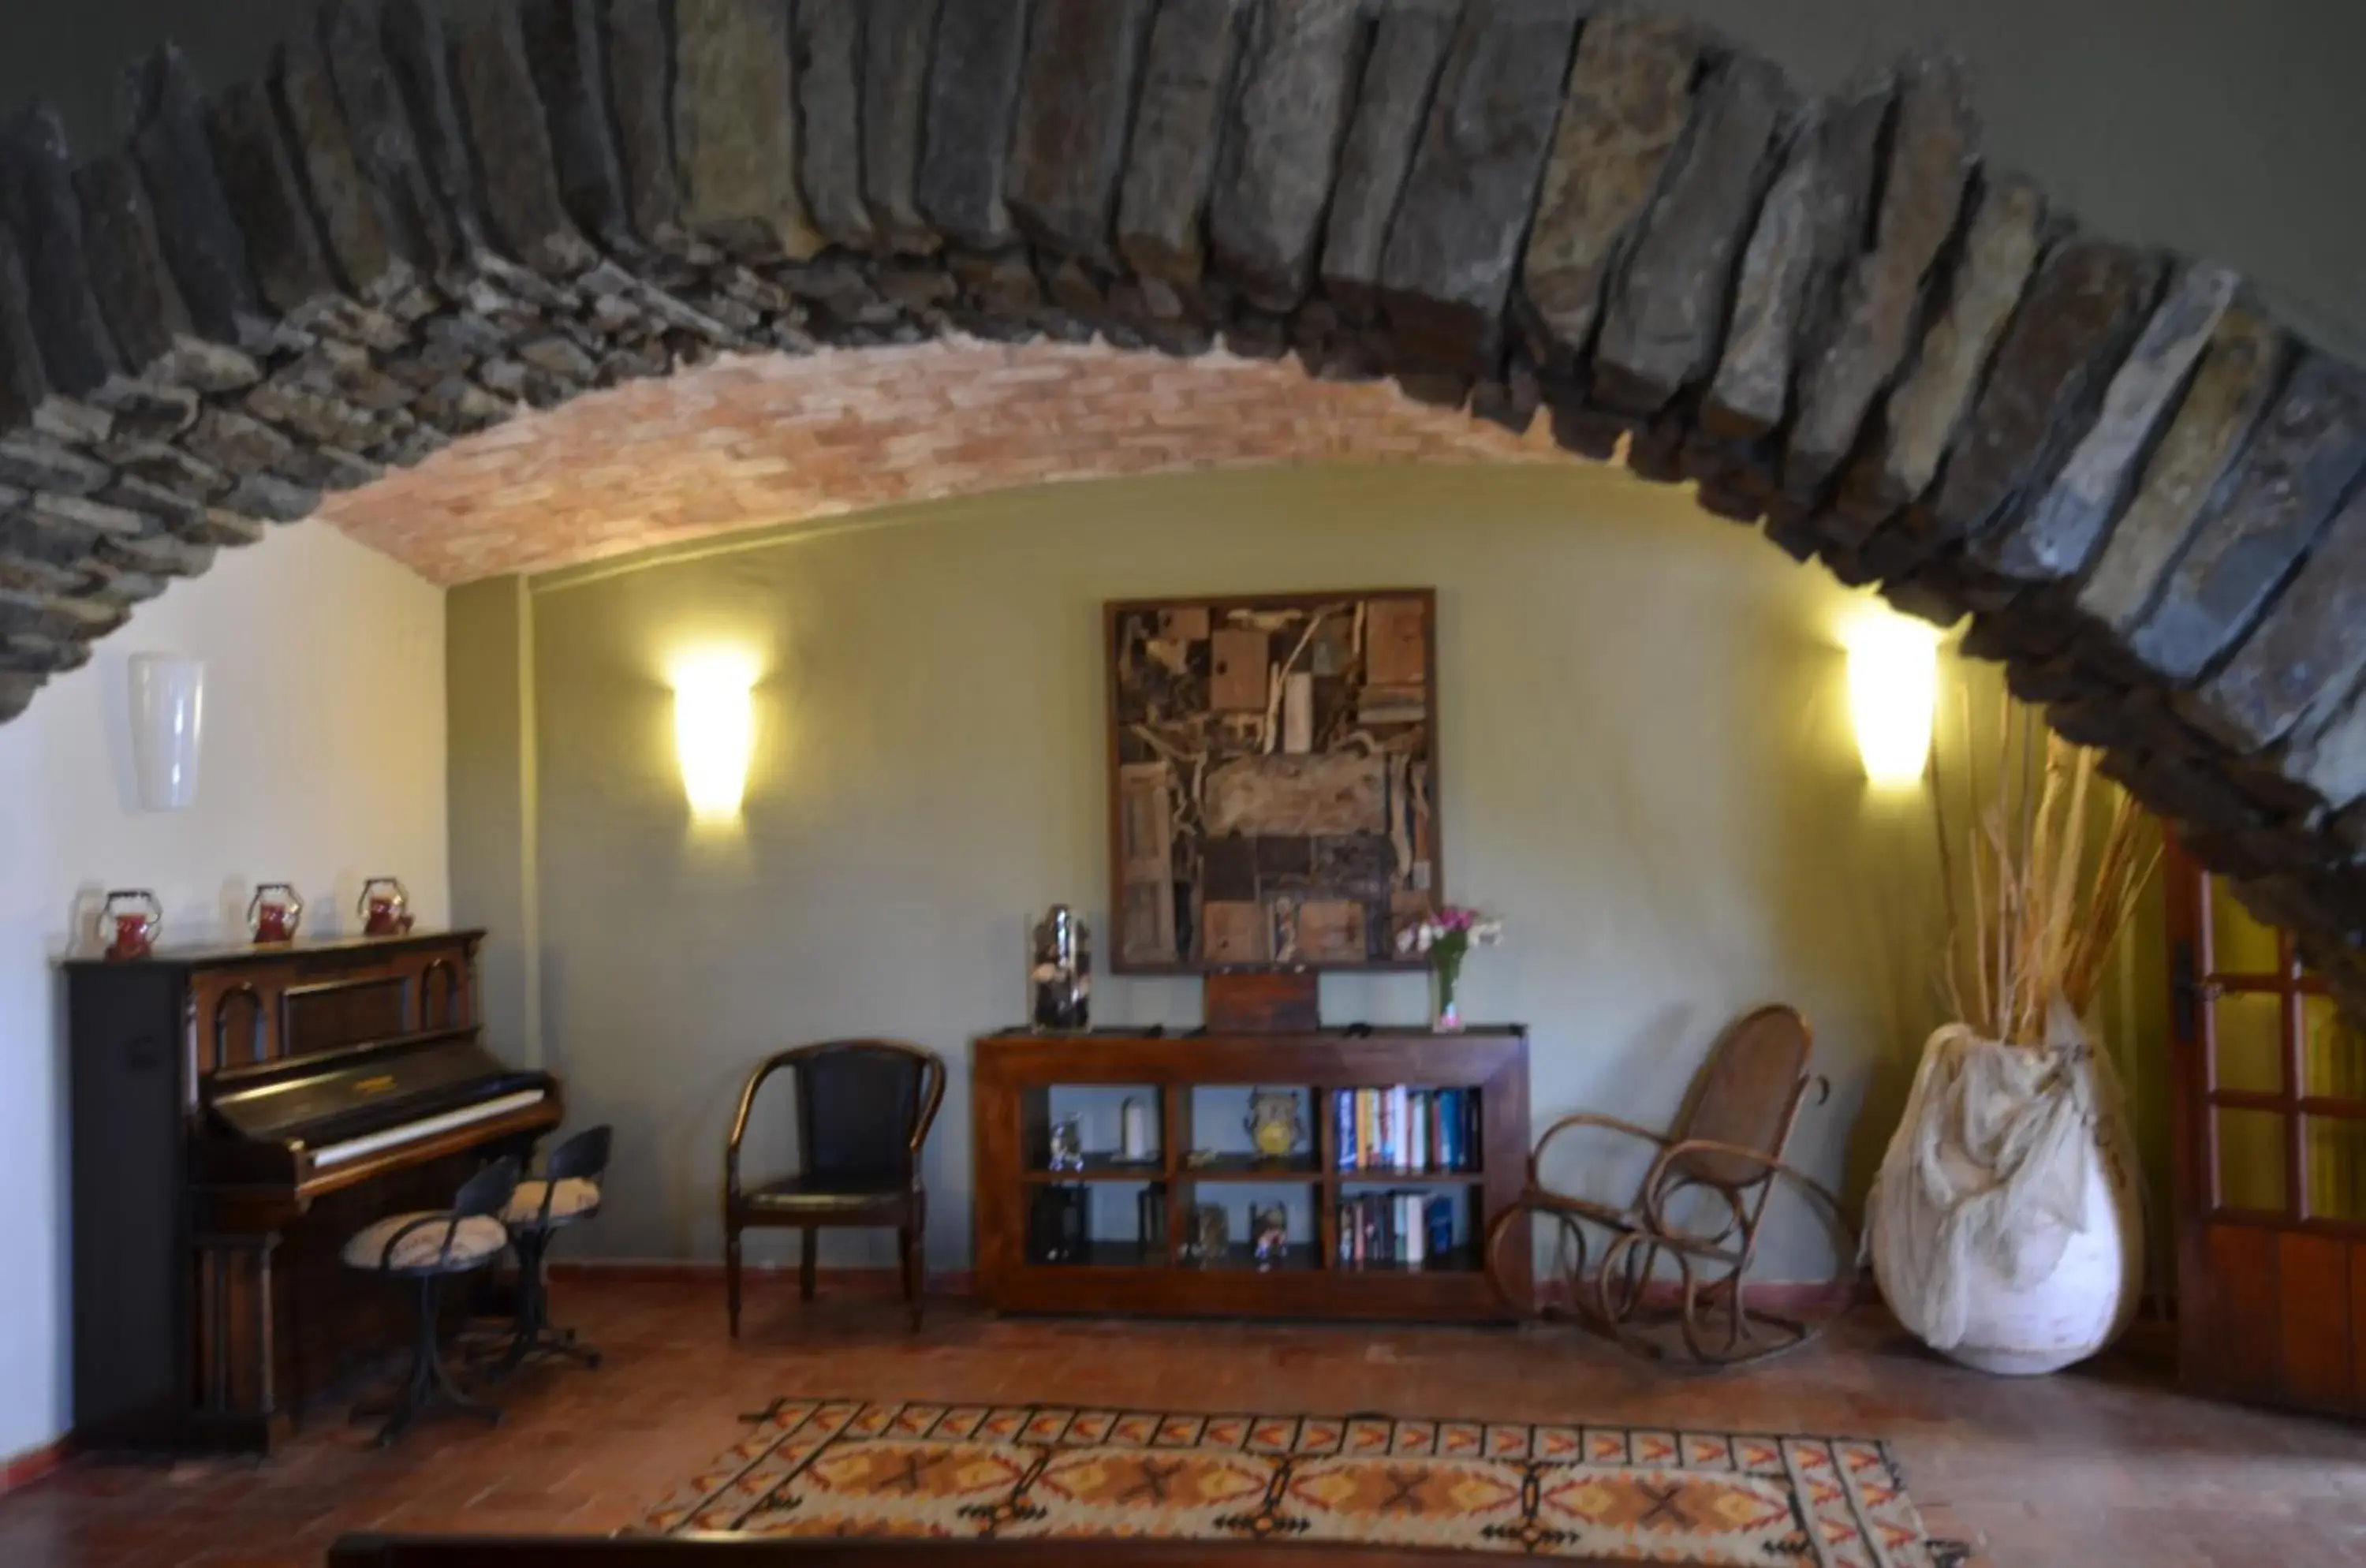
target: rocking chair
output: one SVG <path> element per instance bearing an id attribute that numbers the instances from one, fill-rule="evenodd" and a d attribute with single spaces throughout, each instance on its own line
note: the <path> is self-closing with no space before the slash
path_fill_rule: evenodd
<path id="1" fill-rule="evenodd" d="M 1829 1323 L 1780 1315 L 1752 1304 L 1747 1280 L 1770 1198 L 1778 1183 L 1803 1195 L 1839 1242 L 1840 1272 L 1820 1291 L 1844 1300 L 1857 1254 L 1853 1234 L 1834 1194 L 1782 1160 L 1802 1101 L 1811 1084 L 1821 1105 L 1831 1095 L 1828 1081 L 1808 1072 L 1812 1033 L 1797 1010 L 1774 1005 L 1743 1016 L 1718 1041 L 1675 1128 L 1666 1135 L 1598 1113 L 1572 1113 L 1548 1127 L 1530 1156 L 1524 1194 L 1492 1223 L 1485 1243 L 1488 1274 L 1506 1301 L 1548 1321 L 1574 1322 L 1639 1353 L 1662 1359 L 1680 1359 L 1667 1331 L 1673 1324 L 1684 1356 L 1701 1367 L 1724 1368 L 1754 1361 L 1810 1343 Z M 1651 1144 L 1659 1149 L 1632 1201 L 1623 1207 L 1552 1190 L 1539 1175 L 1547 1149 L 1560 1136 L 1582 1129 L 1601 1130 Z M 1496 1254 L 1507 1236 L 1527 1234 L 1513 1221 L 1532 1213 L 1558 1225 L 1558 1238 L 1547 1295 L 1532 1307 L 1506 1292 Z M 1599 1263 L 1589 1271 L 1589 1225 L 1608 1235 Z M 1692 1192 L 1687 1218 L 1707 1207 L 1707 1223 L 1681 1225 L 1672 1213 Z M 1659 1280 L 1662 1255 L 1674 1265 L 1675 1280 Z"/>

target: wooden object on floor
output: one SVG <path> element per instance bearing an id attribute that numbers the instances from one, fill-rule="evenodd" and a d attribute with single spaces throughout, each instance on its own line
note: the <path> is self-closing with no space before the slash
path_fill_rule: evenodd
<path id="1" fill-rule="evenodd" d="M 921 1177 L 921 1152 L 945 1089 L 942 1060 L 920 1046 L 887 1040 L 845 1040 L 804 1045 L 777 1053 L 757 1067 L 744 1087 L 727 1145 L 724 1211 L 727 1296 L 730 1332 L 737 1338 L 740 1325 L 743 1228 L 795 1228 L 801 1232 L 800 1296 L 813 1300 L 820 1227 L 894 1228 L 897 1231 L 903 1286 L 915 1332 L 920 1325 L 927 1198 Z M 751 1186 L 742 1184 L 740 1152 L 759 1091 L 772 1075 L 788 1070 L 795 1092 L 800 1170 Z"/>
<path id="2" fill-rule="evenodd" d="M 1519 1025 L 1439 1034 L 1418 1029 L 1333 1029 L 1279 1033 L 1207 1032 L 1180 1035 L 999 1033 L 972 1043 L 974 1194 L 979 1294 L 990 1307 L 1009 1312 L 1395 1320 L 1505 1321 L 1518 1314 L 1488 1285 L 1478 1247 L 1489 1224 L 1519 1197 L 1529 1122 L 1527 1035 Z M 1340 1098 L 1401 1085 L 1453 1089 L 1470 1097 L 1468 1170 L 1341 1169 Z M 1294 1086 L 1309 1110 L 1306 1146 L 1279 1161 L 1237 1153 L 1193 1165 L 1195 1089 Z M 1392 1191 L 1448 1199 L 1459 1246 L 1420 1265 L 1340 1266 L 1340 1198 Z M 1156 1097 L 1161 1138 L 1155 1158 L 1129 1163 L 1087 1150 L 1082 1171 L 1050 1168 L 1054 1099 L 1072 1089 L 1144 1089 Z M 1073 1260 L 1045 1261 L 1031 1237 L 1031 1219 L 1044 1190 L 1080 1190 L 1085 1205 L 1110 1183 L 1164 1208 L 1163 1235 L 1092 1241 Z M 1243 1189 L 1287 1190 L 1292 1208 L 1313 1204 L 1310 1240 L 1290 1246 L 1272 1268 L 1256 1265 L 1245 1226 L 1235 1224 L 1223 1253 L 1191 1261 L 1197 1203 L 1239 1204 Z M 1504 1286 L 1524 1300 L 1525 1280 L 1507 1271 Z"/>
<path id="3" fill-rule="evenodd" d="M 506 1068 L 484 1046 L 477 1015 L 478 930 L 160 950 L 149 958 L 67 960 L 74 1309 L 73 1429 L 87 1449 L 261 1450 L 269 1447 L 274 1414 L 300 1407 L 407 1336 L 399 1300 L 341 1266 L 337 1252 L 349 1235 L 388 1213 L 440 1207 L 483 1158 L 524 1153 L 564 1112 L 554 1077 Z"/>
<path id="4" fill-rule="evenodd" d="M 1810 1084 L 1828 1100 L 1829 1083 L 1808 1073 L 1813 1034 L 1796 1009 L 1772 1005 L 1745 1015 L 1719 1037 L 1673 1131 L 1663 1134 L 1616 1118 L 1583 1112 L 1560 1118 L 1538 1139 L 1518 1205 L 1498 1216 L 1487 1240 L 1486 1267 L 1509 1301 L 1530 1295 L 1531 1242 L 1520 1216 L 1537 1214 L 1558 1226 L 1553 1300 L 1539 1304 L 1540 1315 L 1574 1321 L 1643 1354 L 1720 1367 L 1740 1365 L 1803 1346 L 1820 1334 L 1825 1323 L 1779 1314 L 1752 1303 L 1747 1280 L 1769 1201 L 1778 1187 L 1797 1192 L 1832 1230 L 1842 1272 L 1817 1294 L 1844 1307 L 1857 1254 L 1855 1236 L 1830 1190 L 1784 1163 L 1782 1156 Z M 1567 1194 L 1547 1186 L 1541 1174 L 1548 1145 L 1585 1130 L 1651 1145 L 1657 1153 L 1632 1200 L 1622 1204 Z M 1673 1262 L 1680 1282 L 1671 1292 L 1659 1266 Z M 1593 1259 L 1588 1228 L 1602 1233 L 1603 1252 Z M 1589 1157 L 1572 1168 L 1594 1168 Z"/>

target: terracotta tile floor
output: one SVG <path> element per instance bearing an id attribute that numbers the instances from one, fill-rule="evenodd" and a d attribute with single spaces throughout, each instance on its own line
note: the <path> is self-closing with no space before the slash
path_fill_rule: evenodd
<path id="1" fill-rule="evenodd" d="M 726 1339 L 719 1289 L 704 1283 L 603 1281 L 559 1285 L 558 1312 L 609 1354 L 603 1371 L 537 1369 L 511 1388 L 498 1431 L 454 1416 L 431 1420 L 386 1454 L 332 1415 L 318 1417 L 270 1462 L 145 1467 L 83 1462 L 0 1501 L 0 1565 L 315 1565 L 330 1539 L 350 1529 L 602 1532 L 623 1526 L 738 1436 L 738 1416 L 784 1393 L 1271 1411 L 1350 1412 L 1862 1434 L 1891 1440 L 1934 1535 L 1974 1541 L 1982 1564 L 2366 1564 L 2366 1430 L 2205 1404 L 2171 1391 L 2158 1372 L 2123 1362 L 2049 1380 L 2009 1383 L 1955 1370 L 1920 1352 L 1876 1314 L 1860 1314 L 1815 1348 L 1753 1371 L 1711 1379 L 1672 1376 L 1553 1332 L 997 1321 L 957 1304 L 940 1304 L 918 1338 L 878 1303 L 844 1298 L 801 1310 L 792 1290 L 769 1284 L 751 1292 L 746 1340 Z"/>

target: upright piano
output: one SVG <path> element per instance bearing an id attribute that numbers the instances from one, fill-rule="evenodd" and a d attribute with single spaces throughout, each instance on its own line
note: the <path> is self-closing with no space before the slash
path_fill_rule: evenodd
<path id="1" fill-rule="evenodd" d="M 343 1269 L 337 1255 L 350 1233 L 390 1212 L 443 1207 L 479 1162 L 531 1148 L 564 1115 L 559 1086 L 549 1074 L 506 1067 L 487 1046 L 477 1012 L 478 931 L 164 950 L 141 960 L 69 959 L 74 1433 L 87 1448 L 267 1451 L 276 1415 L 299 1408 L 402 1338 L 401 1303 L 380 1280 Z"/>

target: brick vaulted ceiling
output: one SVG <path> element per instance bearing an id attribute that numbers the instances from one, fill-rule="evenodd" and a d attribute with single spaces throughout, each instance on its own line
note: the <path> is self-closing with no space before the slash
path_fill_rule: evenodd
<path id="1" fill-rule="evenodd" d="M 134 70 L 130 138 L 77 162 L 51 114 L 0 124 L 0 718 L 19 711 L 148 595 L 343 491 L 334 514 L 445 578 L 625 546 L 488 526 L 489 450 L 545 421 L 690 420 L 723 453 L 747 514 L 931 492 L 1035 409 L 1043 471 L 1102 472 L 1368 442 L 1612 456 L 1653 479 L 1696 481 L 1702 503 L 1933 620 L 1972 619 L 1966 641 L 2158 812 L 2265 917 L 2293 928 L 2350 1008 L 2366 1009 L 2366 375 L 2280 325 L 2227 271 L 2090 232 L 2022 180 L 1984 165 L 1960 73 L 1929 58 L 1825 98 L 1688 25 L 1577 0 L 332 0 L 263 79 L 203 96 L 169 50 Z M 648 475 L 647 530 L 701 527 L 703 502 L 670 492 L 666 458 Z M 915 348 L 946 337 L 1098 349 Z M 583 477 L 544 473 L 553 505 L 583 494 Z M 1026 391 L 1042 375 L 1101 411 Z"/>
<path id="2" fill-rule="evenodd" d="M 320 514 L 347 534 L 446 585 L 505 572 L 535 572 L 715 534 L 1038 483 L 1284 461 L 1546 462 L 1572 460 L 1538 423 L 1524 434 L 1404 398 L 1386 382 L 1312 382 L 1294 362 L 1243 359 L 1218 350 L 1187 363 L 1093 344 L 1000 344 L 956 338 L 914 345 L 786 355 L 738 355 L 665 379 L 638 381 L 469 438 L 409 469 L 326 501 Z"/>

